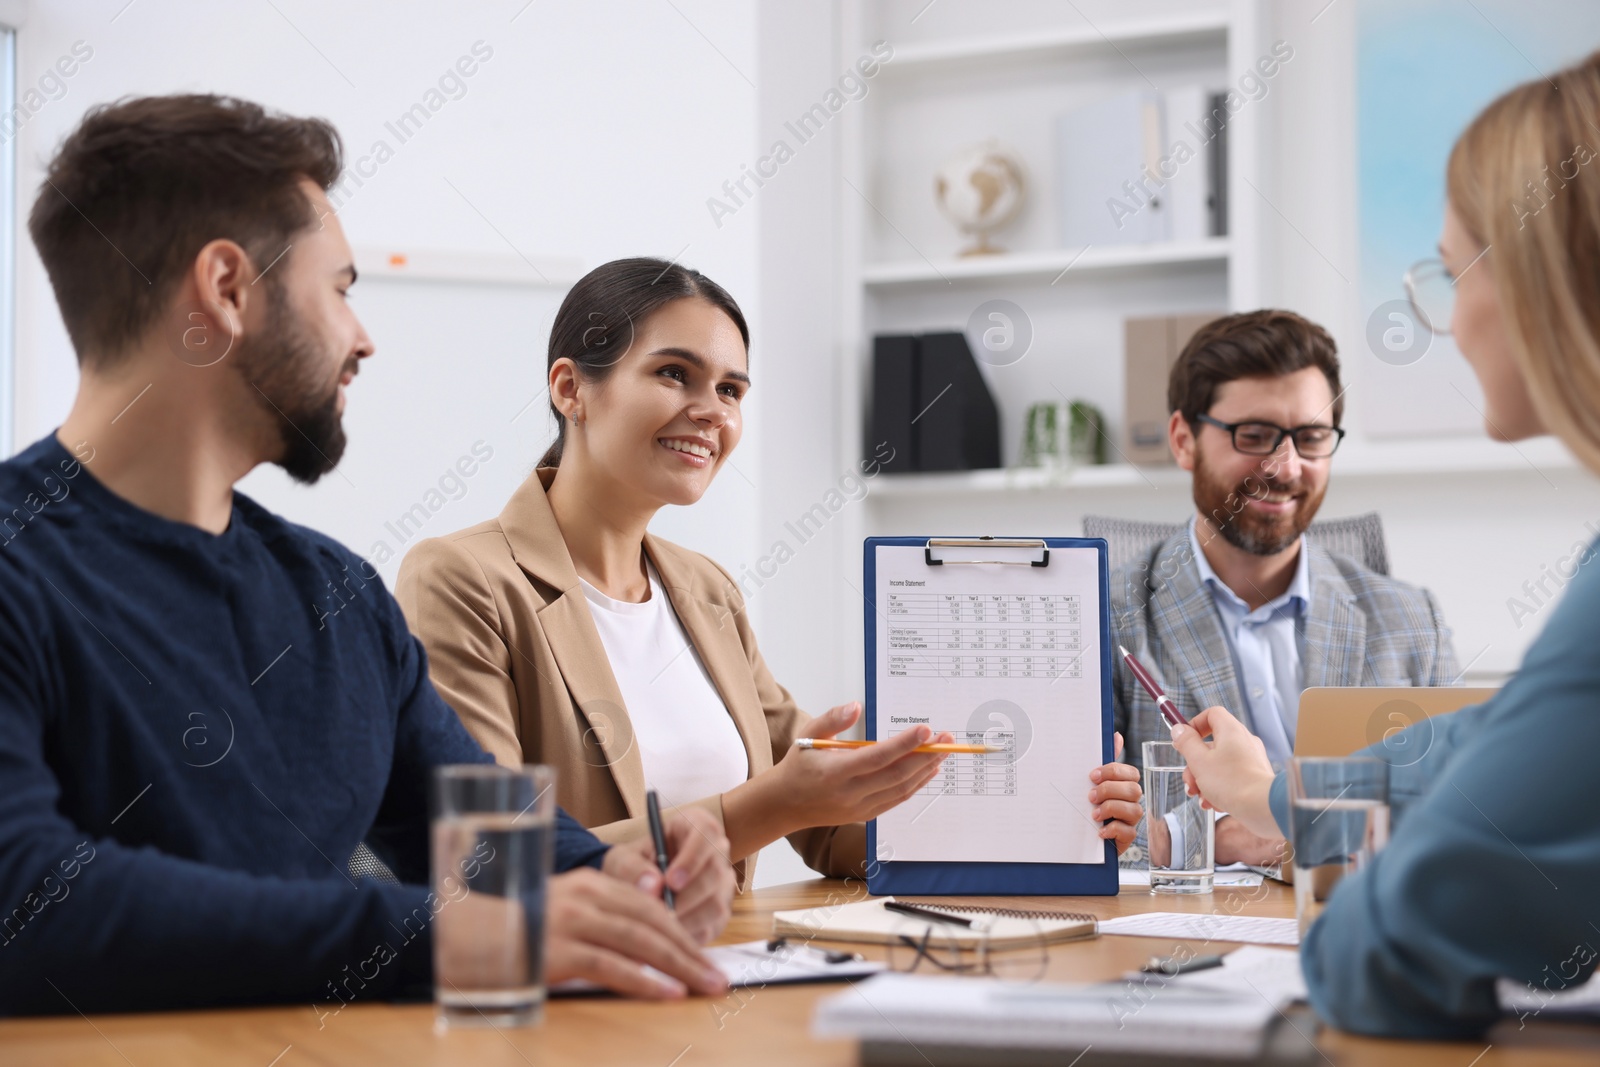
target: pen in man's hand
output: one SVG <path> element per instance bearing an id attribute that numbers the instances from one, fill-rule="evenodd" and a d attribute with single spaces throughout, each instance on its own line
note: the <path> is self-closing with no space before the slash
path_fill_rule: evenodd
<path id="1" fill-rule="evenodd" d="M 666 885 L 666 876 L 670 863 L 657 793 L 654 789 L 649 789 L 646 796 L 648 822 L 658 867 L 662 873 L 663 881 L 662 897 L 665 904 L 670 910 L 675 908 L 674 892 Z"/>

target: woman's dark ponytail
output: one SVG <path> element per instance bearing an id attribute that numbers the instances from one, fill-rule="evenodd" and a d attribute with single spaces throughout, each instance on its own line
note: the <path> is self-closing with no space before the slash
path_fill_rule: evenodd
<path id="1" fill-rule="evenodd" d="M 643 257 L 611 261 L 594 269 L 578 281 L 564 298 L 551 328 L 546 372 L 560 358 L 572 359 L 586 381 L 602 381 L 629 351 L 636 329 L 648 316 L 671 301 L 687 298 L 702 298 L 727 314 L 736 325 L 748 350 L 749 333 L 746 321 L 736 302 L 726 290 L 699 272 L 668 261 Z M 566 424 L 552 397 L 551 408 L 558 426 L 557 438 L 538 463 L 539 468 L 559 466 L 565 440 Z"/>

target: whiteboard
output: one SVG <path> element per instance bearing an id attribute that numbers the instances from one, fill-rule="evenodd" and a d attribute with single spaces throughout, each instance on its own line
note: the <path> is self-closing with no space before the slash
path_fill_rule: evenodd
<path id="1" fill-rule="evenodd" d="M 263 465 L 239 483 L 239 490 L 287 518 L 330 535 L 370 560 L 391 587 L 404 553 L 419 540 L 452 532 L 497 514 L 555 436 L 545 391 L 548 333 L 556 311 L 576 271 L 545 271 L 548 281 L 490 281 L 461 272 L 414 276 L 370 268 L 358 253 L 361 276 L 349 299 L 376 346 L 348 391 L 344 419 L 348 445 L 340 465 L 311 488 L 294 484 L 277 466 Z"/>

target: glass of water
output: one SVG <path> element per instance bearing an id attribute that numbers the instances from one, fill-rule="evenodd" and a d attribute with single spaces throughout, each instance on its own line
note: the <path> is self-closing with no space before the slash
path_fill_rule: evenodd
<path id="1" fill-rule="evenodd" d="M 490 764 L 441 766 L 436 768 L 432 801 L 432 869 L 435 982 L 438 1026 L 527 1026 L 540 1022 L 545 998 L 544 937 L 546 890 L 551 875 L 555 817 L 554 768 L 534 765 L 513 769 Z"/>
<path id="2" fill-rule="evenodd" d="M 1144 787 L 1151 893 L 1207 894 L 1213 891 L 1215 837 L 1212 813 L 1201 808 L 1197 800 L 1187 795 L 1182 774 L 1187 763 L 1170 741 L 1150 741 L 1143 743 Z"/>
<path id="3" fill-rule="evenodd" d="M 1326 758 L 1298 757 L 1290 761 L 1291 841 L 1294 852 L 1294 881 L 1297 917 L 1302 939 L 1321 913 L 1334 889 L 1346 875 L 1364 868 L 1386 843 L 1389 833 L 1389 765 L 1381 759 L 1364 757 Z"/>

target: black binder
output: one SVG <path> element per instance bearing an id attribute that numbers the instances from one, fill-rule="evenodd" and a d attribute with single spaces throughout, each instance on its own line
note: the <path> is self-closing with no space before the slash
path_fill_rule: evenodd
<path id="1" fill-rule="evenodd" d="M 918 340 L 914 335 L 881 335 L 874 338 L 871 409 L 869 421 L 869 436 L 864 449 L 865 456 L 881 462 L 880 470 L 895 473 L 917 470 L 916 442 L 912 420 L 917 414 L 915 407 Z"/>
<path id="2" fill-rule="evenodd" d="M 999 411 L 962 332 L 922 334 L 919 345 L 914 423 L 917 470 L 946 471 L 1001 467 Z"/>

